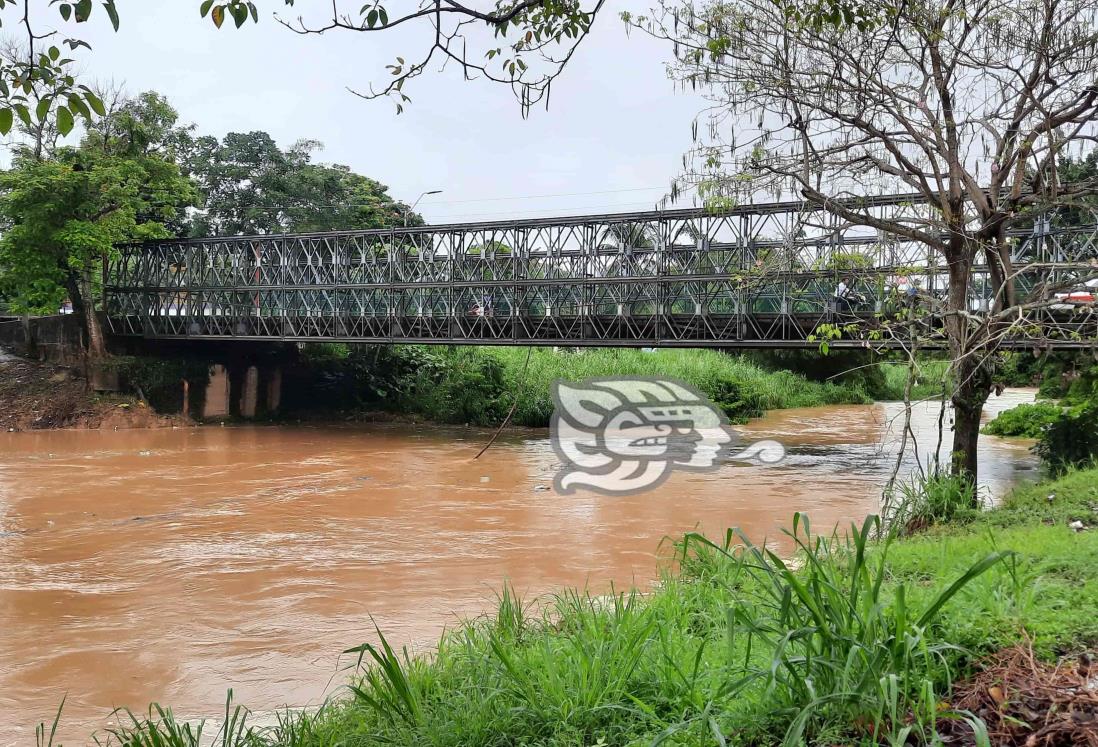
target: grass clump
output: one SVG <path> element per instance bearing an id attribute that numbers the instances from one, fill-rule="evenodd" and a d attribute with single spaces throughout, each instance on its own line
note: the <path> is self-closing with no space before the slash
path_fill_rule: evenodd
<path id="1" fill-rule="evenodd" d="M 1098 525 L 1098 469 L 1015 490 L 999 507 L 958 522 L 933 522 L 911 537 L 884 532 L 872 517 L 843 536 L 813 533 L 805 517 L 798 515 L 786 537 L 795 552 L 789 557 L 732 530 L 719 542 L 692 533 L 680 541 L 653 591 L 596 595 L 573 589 L 533 604 L 505 589 L 493 614 L 469 621 L 444 635 L 428 657 L 396 652 L 384 639 L 348 650 L 358 656 L 350 685 L 317 711 L 287 714 L 277 726 L 233 732 L 231 745 L 429 745 L 438 747 L 524 745 L 822 745 L 933 744 L 943 719 L 962 720 L 978 733 L 982 725 L 975 715 L 949 710 L 952 685 L 972 672 L 980 657 L 1031 637 L 1037 655 L 1048 660 L 1098 644 L 1098 532 L 1071 530 L 1069 520 Z M 125 733 L 119 744 L 177 744 L 138 737 L 157 727 L 142 722 Z M 942 477 L 918 488 L 922 497 L 954 491 Z"/>
<path id="2" fill-rule="evenodd" d="M 892 504 L 885 510 L 889 531 L 896 534 L 909 535 L 936 525 L 971 519 L 976 516 L 978 503 L 975 486 L 964 478 L 938 470 L 925 475 L 915 475 L 897 484 L 892 497 Z"/>
<path id="3" fill-rule="evenodd" d="M 1024 403 L 1002 412 L 983 428 L 982 432 L 986 434 L 1006 437 L 1039 438 L 1042 434 L 1044 428 L 1052 423 L 1060 416 L 1062 408 L 1054 404 L 1045 402 Z"/>

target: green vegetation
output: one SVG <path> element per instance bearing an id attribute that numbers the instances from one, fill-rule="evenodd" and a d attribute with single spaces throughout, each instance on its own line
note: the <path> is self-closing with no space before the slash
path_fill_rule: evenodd
<path id="1" fill-rule="evenodd" d="M 120 242 L 173 236 L 172 225 L 198 195 L 171 157 L 170 137 L 177 113 L 157 94 L 147 94 L 119 106 L 101 129 L 89 129 L 78 147 L 57 147 L 43 153 L 42 142 L 15 149 L 11 168 L 0 173 L 0 219 L 6 227 L 0 245 L 0 288 L 15 311 L 55 313 L 67 295 L 78 313 L 95 302 L 102 264 Z M 95 314 L 85 314 L 89 354 L 100 359 L 106 355 L 105 339 Z"/>
<path id="2" fill-rule="evenodd" d="M 1059 418 L 1062 408 L 1056 405 L 1045 402 L 1024 403 L 1002 412 L 981 431 L 985 434 L 1010 437 L 1039 438 L 1042 434 L 1044 428 Z"/>
<path id="3" fill-rule="evenodd" d="M 978 658 L 1031 636 L 1036 654 L 1050 660 L 1098 643 L 1098 587 L 1092 573 L 1098 562 L 1098 533 L 1072 531 L 1068 522 L 1098 520 L 1098 470 L 1072 472 L 1057 481 L 1018 489 L 998 508 L 904 538 L 874 539 L 878 525 L 873 518 L 842 536 L 813 534 L 804 515 L 795 518 L 785 546 L 797 550 L 794 563 L 734 532 L 715 542 L 693 534 L 680 541 L 651 594 L 564 591 L 538 604 L 523 601 L 505 587 L 494 615 L 472 620 L 445 635 L 430 656 L 414 657 L 381 641 L 347 650 L 360 663 L 350 685 L 317 711 L 285 713 L 276 727 L 245 727 L 246 711 L 226 709 L 228 724 L 214 740 L 217 745 L 651 745 L 860 745 L 924 743 L 959 719 L 980 735 L 984 729 L 975 715 L 949 707 L 953 686 L 972 672 Z M 183 728 L 166 709 L 156 708 L 114 732 L 115 744 L 197 746 L 193 727 Z"/>
<path id="4" fill-rule="evenodd" d="M 940 359 L 925 359 L 917 361 L 915 368 L 915 377 L 910 395 L 912 401 L 928 399 L 940 399 L 952 389 L 949 380 L 950 361 Z M 899 363 L 880 363 L 883 381 L 878 390 L 874 393 L 876 399 L 890 401 L 903 401 L 904 391 L 909 372 L 907 366 Z"/>
<path id="5" fill-rule="evenodd" d="M 313 157 L 323 146 L 319 141 L 302 139 L 283 151 L 267 132 L 229 133 L 220 139 L 210 136 L 194 137 L 187 128 L 179 133 L 179 163 L 184 172 L 193 180 L 202 196 L 203 211 L 192 213 L 183 229 L 187 236 L 198 237 L 367 229 L 399 225 L 407 218 L 409 225 L 423 225 L 422 217 L 411 213 L 408 206 L 393 199 L 383 184 L 354 172 L 345 165 L 315 163 Z"/>
<path id="6" fill-rule="evenodd" d="M 938 470 L 925 476 L 914 476 L 898 484 L 892 498 L 892 504 L 886 512 L 890 531 L 903 535 L 910 535 L 936 525 L 972 518 L 977 514 L 978 501 L 975 488 L 968 480 Z"/>
<path id="7" fill-rule="evenodd" d="M 549 388 L 554 379 L 574 381 L 597 377 L 634 376 L 669 377 L 685 381 L 710 397 L 733 422 L 744 422 L 769 410 L 871 401 L 872 394 L 857 385 L 814 381 L 786 370 L 766 370 L 742 356 L 707 350 L 664 349 L 647 352 L 642 350 L 601 348 L 562 352 L 545 349 L 534 349 L 524 378 L 523 373 L 528 351 L 518 348 L 490 348 L 484 353 L 502 363 L 509 383 L 525 382 L 520 390 L 514 421 L 518 424 L 535 426 L 548 424 L 552 411 Z"/>
<path id="8" fill-rule="evenodd" d="M 1069 469 L 1085 466 L 1098 459 L 1098 401 L 1073 406 L 1065 410 L 1044 429 L 1035 450 L 1051 473 L 1055 475 L 1061 474 Z"/>
<path id="9" fill-rule="evenodd" d="M 589 378 L 620 376 L 662 376 L 685 380 L 715 401 L 733 422 L 743 422 L 768 410 L 833 404 L 870 402 L 876 395 L 859 381 L 819 382 L 786 370 L 766 370 L 748 358 L 708 350 L 668 349 L 649 352 L 629 349 L 589 349 L 557 351 L 551 349 L 396 346 L 372 348 L 360 346 L 320 345 L 305 349 L 305 384 L 289 407 L 373 410 L 385 410 L 416 415 L 438 422 L 495 425 L 502 421 L 518 394 L 513 423 L 520 426 L 547 427 L 553 410 L 549 387 L 555 379 L 578 381 Z"/>

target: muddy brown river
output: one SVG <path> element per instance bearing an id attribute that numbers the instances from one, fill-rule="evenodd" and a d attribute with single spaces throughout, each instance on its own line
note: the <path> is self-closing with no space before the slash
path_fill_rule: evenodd
<path id="1" fill-rule="evenodd" d="M 294 427 L 218 427 L 120 432 L 66 431 L 0 434 L 0 744 L 33 744 L 35 724 L 50 720 L 62 698 L 68 696 L 59 732 L 66 744 L 84 744 L 116 706 L 143 710 L 151 700 L 171 704 L 182 717 L 217 715 L 228 687 L 260 716 L 276 708 L 316 704 L 345 680 L 338 652 L 373 637 L 373 619 L 392 641 L 423 651 L 444 627 L 489 608 L 505 579 L 529 596 L 583 584 L 596 591 L 652 581 L 661 539 L 697 527 L 714 534 L 738 525 L 755 537 L 775 536 L 795 511 L 809 511 L 817 528 L 860 519 L 878 508 L 878 495 L 894 459 L 897 404 L 779 411 L 738 429 L 745 439 L 775 438 L 791 452 L 783 463 L 769 467 L 726 464 L 711 474 L 674 474 L 659 490 L 620 498 L 580 492 L 563 498 L 549 489 L 558 463 L 543 431 L 505 435 L 480 461 L 472 460 L 490 433 L 432 426 Z M 985 491 L 997 493 L 1035 471 L 1027 445 L 984 437 L 981 468 Z M 936 404 L 915 413 L 923 455 L 936 443 Z M 990 413 L 1030 399 L 1033 392 L 1016 391 L 991 401 Z"/>

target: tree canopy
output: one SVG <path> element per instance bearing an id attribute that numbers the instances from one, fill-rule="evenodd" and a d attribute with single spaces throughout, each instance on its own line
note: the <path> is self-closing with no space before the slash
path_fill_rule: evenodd
<path id="1" fill-rule="evenodd" d="M 230 133 L 221 139 L 196 135 L 194 126 L 180 126 L 177 112 L 164 97 L 149 91 L 136 97 L 104 96 L 104 115 L 90 123 L 78 146 L 58 146 L 54 137 L 38 137 L 46 128 L 30 130 L 30 142 L 15 147 L 11 168 L 0 173 L 0 220 L 4 228 L 0 244 L 0 293 L 13 311 L 54 313 L 67 296 L 79 313 L 95 307 L 102 263 L 119 243 L 154 238 L 363 229 L 424 222 L 408 206 L 393 199 L 383 185 L 346 167 L 313 162 L 320 143 L 304 140 L 283 151 L 266 132 Z M 101 356 L 105 349 L 95 315 L 84 313 L 91 352 Z"/>
<path id="2" fill-rule="evenodd" d="M 183 149 L 181 163 L 203 194 L 202 209 L 190 219 L 187 233 L 195 237 L 363 229 L 400 225 L 407 218 L 410 225 L 422 225 L 422 218 L 410 213 L 408 206 L 393 199 L 379 182 L 353 172 L 348 166 L 313 163 L 313 155 L 322 147 L 317 141 L 303 140 L 283 151 L 266 132 L 230 133 L 220 140 L 209 136 L 194 138 Z"/>
<path id="3" fill-rule="evenodd" d="M 120 242 L 170 236 L 184 209 L 197 199 L 197 192 L 165 149 L 164 139 L 173 128 L 177 114 L 161 99 L 151 94 L 119 106 L 108 126 L 88 132 L 78 147 L 60 147 L 44 158 L 32 148 L 18 149 L 11 168 L 0 174 L 0 217 L 6 225 L 0 243 L 0 283 L 9 302 L 18 311 L 55 311 L 65 295 L 78 305 L 94 303 L 94 289 L 102 263 Z M 89 346 L 97 352 L 103 352 L 103 339 L 93 314 L 89 314 Z"/>

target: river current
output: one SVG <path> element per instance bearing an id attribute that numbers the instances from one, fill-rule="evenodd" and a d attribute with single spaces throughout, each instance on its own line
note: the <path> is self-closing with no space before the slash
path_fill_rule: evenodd
<path id="1" fill-rule="evenodd" d="M 228 688 L 256 713 L 317 703 L 346 679 L 338 652 L 374 637 L 375 622 L 392 642 L 425 652 L 443 628 L 490 609 L 505 580 L 528 597 L 566 586 L 587 586 L 597 592 L 652 582 L 662 538 L 698 528 L 715 536 L 736 525 L 758 540 L 778 536 L 796 511 L 809 512 L 817 529 L 846 524 L 878 510 L 880 491 L 895 458 L 900 405 L 881 404 L 777 411 L 738 429 L 745 440 L 772 438 L 784 443 L 789 456 L 777 466 L 724 465 L 710 473 L 676 473 L 656 491 L 617 498 L 581 492 L 563 497 L 550 490 L 558 462 L 544 431 L 508 432 L 480 460 L 473 459 L 491 433 L 434 426 L 205 427 L 139 431 L 60 431 L 0 434 L 0 744 L 33 744 L 35 724 L 50 721 L 62 698 L 67 696 L 60 732 L 65 744 L 83 744 L 117 706 L 142 711 L 151 700 L 169 704 L 183 717 L 218 714 Z M 1027 443 L 981 437 L 981 471 L 983 492 L 998 496 L 1011 484 L 1036 473 Z M 937 403 L 918 405 L 913 423 L 924 459 L 937 443 Z M 1033 397 L 1032 391 L 1014 390 L 989 401 L 988 416 Z"/>

